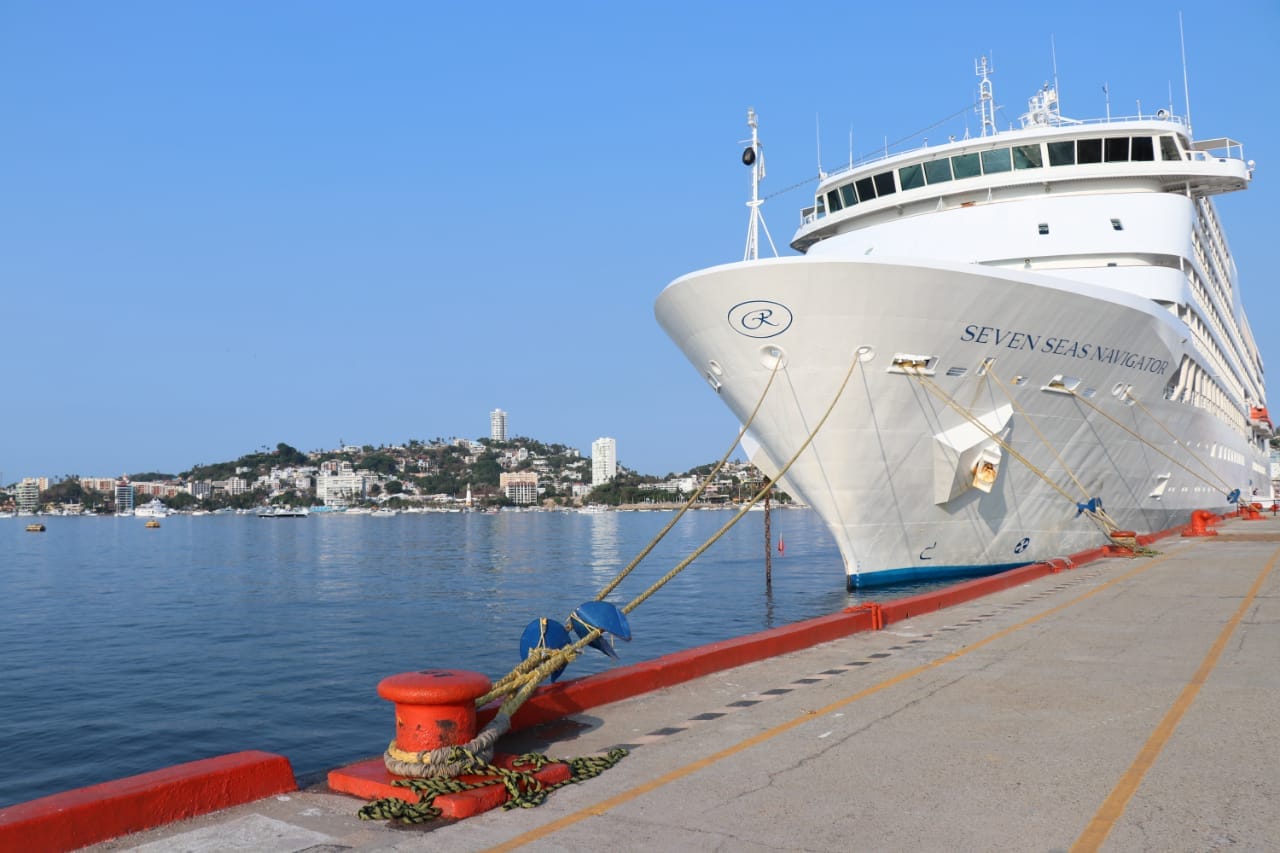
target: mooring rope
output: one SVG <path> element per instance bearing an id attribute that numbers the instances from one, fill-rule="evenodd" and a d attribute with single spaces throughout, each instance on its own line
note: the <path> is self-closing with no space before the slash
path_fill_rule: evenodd
<path id="1" fill-rule="evenodd" d="M 969 411 L 917 367 L 907 366 L 906 369 L 920 381 L 921 385 L 944 401 L 951 408 L 980 430 L 1064 498 L 1078 508 L 1078 512 L 1087 516 L 1099 526 L 1103 534 L 1110 540 L 1113 533 L 1118 530 L 1118 526 L 1098 503 L 1091 506 L 1081 504 L 1056 482 L 1043 470 L 1033 463 L 996 432 L 987 427 L 978 417 Z M 1089 499 L 1087 492 L 1081 487 L 1084 498 Z"/>
<path id="2" fill-rule="evenodd" d="M 478 753 L 510 729 L 511 718 L 542 681 L 555 671 L 571 663 L 585 647 L 603 635 L 601 628 L 591 626 L 586 634 L 567 646 L 543 653 L 536 662 L 524 662 L 501 680 L 502 689 L 493 689 L 475 701 L 482 706 L 500 695 L 507 694 L 498 712 L 481 733 L 463 748 L 468 751 Z M 744 517 L 748 511 L 766 495 L 809 447 L 830 416 L 845 390 L 866 349 L 859 346 L 837 391 L 821 417 L 795 452 L 774 477 L 766 480 L 763 485 L 737 513 L 685 559 L 621 609 L 623 613 L 630 613 L 691 564 Z M 457 770 L 456 746 L 419 753 L 405 753 L 394 749 L 394 742 L 383 757 L 388 769 L 396 775 L 419 778 L 434 776 L 441 768 Z M 783 366 L 780 355 L 774 365 L 769 384 Z"/>
<path id="3" fill-rule="evenodd" d="M 995 372 L 991 364 L 987 364 L 986 371 L 989 377 L 995 380 L 996 384 L 1011 404 L 1025 420 L 1043 444 L 1055 458 L 1080 491 L 1084 499 L 1088 500 L 1090 496 L 1087 488 L 1083 485 L 1058 451 L 1039 428 L 1035 421 L 1018 402 Z"/>
<path id="4" fill-rule="evenodd" d="M 553 759 L 538 753 L 528 753 L 515 758 L 510 769 L 494 766 L 488 758 L 461 747 L 449 749 L 448 762 L 460 770 L 452 777 L 410 778 L 392 781 L 392 786 L 406 788 L 418 797 L 418 802 L 412 804 L 398 797 L 387 797 L 370 802 L 356 812 L 361 820 L 393 820 L 406 824 L 422 824 L 439 818 L 443 811 L 433 804 L 437 796 L 502 785 L 509 795 L 503 809 L 530 808 L 540 806 L 553 791 L 597 776 L 615 765 L 628 754 L 628 750 L 620 747 L 609 750 L 606 754 L 586 756 L 567 760 Z M 544 784 L 536 777 L 535 773 L 551 763 L 566 763 L 570 770 L 569 778 L 557 783 Z M 483 778 L 470 782 L 461 781 L 455 776 L 475 776 Z"/>
<path id="5" fill-rule="evenodd" d="M 741 427 L 733 441 L 697 488 L 668 522 L 644 547 L 596 596 L 594 600 L 601 601 L 620 584 L 661 541 L 702 495 L 725 465 L 753 423 L 768 395 L 781 366 L 782 360 L 778 358 L 752 411 Z M 548 659 L 554 650 L 542 648 L 530 649 L 530 656 L 521 662 L 492 686 L 489 692 L 477 699 L 477 705 L 482 706 L 498 696 L 507 693 L 509 687 Z"/>
<path id="6" fill-rule="evenodd" d="M 1174 441 L 1175 445 L 1186 451 L 1187 455 L 1199 464 L 1214 477 L 1218 480 L 1219 486 L 1228 495 L 1232 489 L 1229 483 L 1225 480 L 1205 462 L 1181 442 L 1176 435 L 1137 398 L 1130 391 L 1126 390 L 1124 397 L 1133 402 L 1139 408 Z M 1136 437 L 1202 482 L 1214 488 L 1215 484 L 1183 465 L 1158 447 L 1135 433 L 1129 432 Z M 1121 428 L 1127 429 L 1124 425 L 1112 419 Z M 1102 415 L 1107 415 L 1099 410 Z"/>

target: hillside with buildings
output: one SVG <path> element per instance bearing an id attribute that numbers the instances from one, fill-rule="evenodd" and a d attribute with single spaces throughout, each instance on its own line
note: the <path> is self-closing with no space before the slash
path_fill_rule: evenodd
<path id="1" fill-rule="evenodd" d="M 506 506 L 564 508 L 593 504 L 610 505 L 667 504 L 686 500 L 712 466 L 660 477 L 640 474 L 619 464 L 615 439 L 605 437 L 593 441 L 589 457 L 566 445 L 507 435 L 505 411 L 496 410 L 490 414 L 490 436 L 486 439 L 413 440 L 397 445 L 344 445 L 335 449 L 303 452 L 284 443 L 226 462 L 196 465 L 178 475 L 154 472 L 117 476 L 28 477 L 0 491 L 0 512 L 128 513 L 136 506 L 156 498 L 172 510 L 238 508 L 267 505 L 328 508 L 377 507 L 408 509 L 488 508 Z M 732 503 L 750 496 L 762 481 L 758 470 L 746 463 L 729 463 L 702 498 L 709 503 Z"/>

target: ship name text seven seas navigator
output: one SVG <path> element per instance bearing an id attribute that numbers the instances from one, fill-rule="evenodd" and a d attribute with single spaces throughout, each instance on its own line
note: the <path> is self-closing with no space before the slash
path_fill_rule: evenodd
<path id="1" fill-rule="evenodd" d="M 1036 351 L 1055 355 L 1119 365 L 1136 370 L 1162 375 L 1169 369 L 1169 359 L 1163 359 L 1110 346 L 1076 340 L 1070 338 L 1039 335 L 976 324 L 966 326 L 960 338 L 962 342 L 989 344 L 1014 350 Z"/>

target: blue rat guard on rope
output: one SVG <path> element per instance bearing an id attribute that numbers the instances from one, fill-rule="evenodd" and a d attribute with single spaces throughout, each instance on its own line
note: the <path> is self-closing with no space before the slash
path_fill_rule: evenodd
<path id="1" fill-rule="evenodd" d="M 603 633 L 589 644 L 612 658 L 618 658 L 608 635 L 613 635 L 624 641 L 630 641 L 632 635 L 628 621 L 624 613 L 613 604 L 602 601 L 589 601 L 578 607 L 569 618 L 570 625 L 580 638 L 585 637 L 597 628 Z"/>
<path id="2" fill-rule="evenodd" d="M 526 660 L 533 649 L 553 650 L 569 646 L 572 641 L 568 632 L 560 623 L 542 616 L 530 623 L 523 632 L 520 640 L 521 660 Z M 555 682 L 564 671 L 565 666 L 561 666 L 550 674 L 550 681 Z"/>

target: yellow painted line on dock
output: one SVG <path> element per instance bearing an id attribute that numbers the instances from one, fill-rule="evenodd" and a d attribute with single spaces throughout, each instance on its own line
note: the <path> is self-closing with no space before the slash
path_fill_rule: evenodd
<path id="1" fill-rule="evenodd" d="M 1193 543 L 1153 558 L 1124 574 L 1071 600 L 995 633 L 962 649 L 897 675 L 817 710 L 808 712 L 713 754 L 683 766 L 596 804 L 535 829 L 488 849 L 485 853 L 499 853 L 515 849 L 542 839 L 594 816 L 598 816 L 645 794 L 774 738 L 810 721 L 844 708 L 856 702 L 961 658 L 998 640 L 1076 605 L 1113 586 L 1144 573 L 1152 567 L 1193 547 Z"/>
<path id="2" fill-rule="evenodd" d="M 1132 763 L 1071 849 L 1071 853 L 1086 853 L 1099 849 L 1123 814 L 1131 798 L 1173 734 L 1176 728 L 1216 666 L 1226 645 L 1280 557 L 1280 549 L 1270 557 L 1237 610 L 1222 631 L 1190 681 L 1153 732 Z"/>

